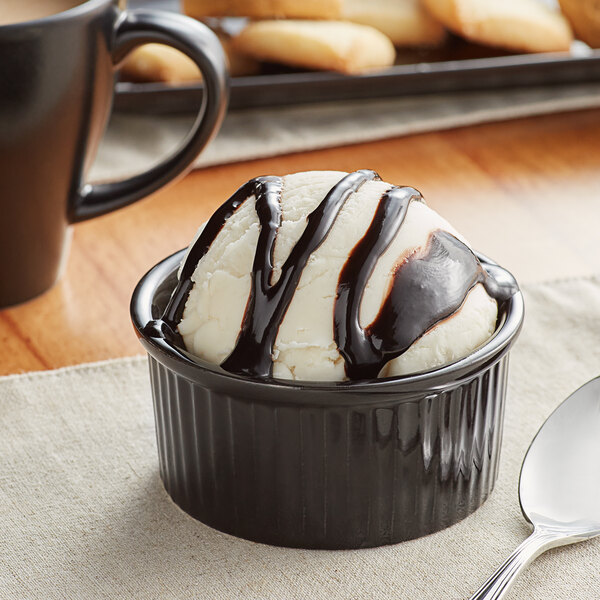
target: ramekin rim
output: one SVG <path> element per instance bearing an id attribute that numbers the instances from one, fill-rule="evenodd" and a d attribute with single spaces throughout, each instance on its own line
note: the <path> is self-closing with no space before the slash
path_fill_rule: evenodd
<path id="1" fill-rule="evenodd" d="M 156 264 L 141 277 L 132 294 L 130 305 L 130 312 L 133 326 L 146 349 L 154 358 L 187 379 L 195 379 L 177 369 L 176 365 L 202 373 L 257 389 L 267 388 L 284 390 L 288 392 L 362 392 L 397 393 L 399 387 L 407 391 L 434 391 L 439 387 L 447 388 L 450 381 L 454 387 L 474 376 L 490 364 L 498 361 L 510 348 L 522 326 L 524 315 L 524 301 L 520 289 L 508 300 L 505 317 L 493 336 L 468 356 L 433 370 L 399 376 L 356 381 L 321 381 L 250 378 L 231 373 L 211 363 L 175 348 L 162 339 L 149 336 L 142 330 L 152 318 L 150 302 L 159 286 L 179 265 L 177 258 L 185 253 L 185 248 L 168 256 Z M 514 281 L 511 273 L 483 254 L 475 252 L 483 264 L 499 269 Z M 145 307 L 148 319 L 141 318 Z M 146 304 L 140 309 L 140 302 L 145 300 Z"/>

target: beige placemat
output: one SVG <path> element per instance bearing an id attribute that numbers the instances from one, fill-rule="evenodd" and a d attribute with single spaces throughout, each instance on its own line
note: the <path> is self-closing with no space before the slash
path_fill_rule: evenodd
<path id="1" fill-rule="evenodd" d="M 445 93 L 384 99 L 236 111 L 229 112 L 218 136 L 198 158 L 195 167 L 202 167 L 368 141 L 499 120 L 600 106 L 600 83 L 592 83 L 460 93 Z M 191 123 L 190 116 L 169 117 L 117 114 L 113 118 L 90 176 L 92 180 L 103 181 L 118 179 L 141 172 L 174 150 L 189 130 Z"/>
<path id="2" fill-rule="evenodd" d="M 0 378 L 0 599 L 158 598 L 163 599 L 310 599 L 317 600 L 386 599 L 466 599 L 529 532 L 516 500 L 519 466 L 530 440 L 544 419 L 567 394 L 600 372 L 600 278 L 535 285 L 526 290 L 526 325 L 512 356 L 502 462 L 497 487 L 488 502 L 476 513 L 455 526 L 422 539 L 384 548 L 355 551 L 308 551 L 278 548 L 246 542 L 214 531 L 184 514 L 169 500 L 159 480 L 150 394 L 145 359 L 127 359 L 43 373 Z M 535 600 L 598 598 L 600 591 L 600 539 L 559 549 L 540 557 L 520 579 L 509 598 Z"/>

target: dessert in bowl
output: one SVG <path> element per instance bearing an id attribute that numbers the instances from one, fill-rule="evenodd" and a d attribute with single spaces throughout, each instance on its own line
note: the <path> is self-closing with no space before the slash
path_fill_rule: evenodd
<path id="1" fill-rule="evenodd" d="M 149 356 L 156 420 L 161 477 L 170 496 L 186 512 L 219 530 L 260 542 L 307 548 L 358 548 L 393 543 L 431 533 L 464 518 L 484 502 L 494 485 L 500 448 L 509 350 L 524 318 L 522 297 L 511 274 L 481 255 L 477 255 L 450 225 L 425 205 L 417 190 L 383 183 L 373 171 L 317 172 L 258 178 L 244 185 L 214 213 L 188 248 L 162 261 L 141 279 L 132 298 L 133 323 Z"/>

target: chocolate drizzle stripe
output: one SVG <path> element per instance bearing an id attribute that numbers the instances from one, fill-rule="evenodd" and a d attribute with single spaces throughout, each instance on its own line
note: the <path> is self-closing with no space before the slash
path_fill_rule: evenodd
<path id="1" fill-rule="evenodd" d="M 353 249 L 340 274 L 334 308 L 334 337 L 339 350 L 345 360 L 347 376 L 351 379 L 363 378 L 363 373 L 371 373 L 378 368 L 382 358 L 381 354 L 373 345 L 371 337 L 367 335 L 359 322 L 360 309 L 366 285 L 379 259 L 393 241 L 400 229 L 412 200 L 422 201 L 422 195 L 416 190 L 409 187 L 395 187 L 385 193 L 380 200 L 371 224 L 365 234 Z"/>
<path id="2" fill-rule="evenodd" d="M 272 188 L 281 189 L 283 179 L 278 177 L 261 177 L 249 181 L 241 187 L 222 205 L 214 213 L 206 224 L 202 232 L 189 251 L 181 268 L 178 283 L 162 316 L 162 320 L 174 331 L 181 318 L 189 293 L 193 286 L 192 277 L 198 263 L 206 254 L 227 221 L 247 199 L 253 196 L 257 198 L 269 193 Z"/>
<path id="3" fill-rule="evenodd" d="M 404 353 L 414 343 L 437 324 L 451 316 L 461 308 L 468 294 L 476 284 L 482 283 L 490 296 L 498 300 L 517 291 L 512 286 L 510 292 L 493 280 L 467 245 L 447 231 L 437 230 L 430 234 L 426 247 L 413 253 L 396 268 L 390 290 L 373 322 L 363 330 L 357 320 L 353 325 L 369 342 L 361 347 L 366 349 L 358 358 L 345 361 L 348 377 L 352 379 L 363 379 L 376 378 L 385 364 Z M 360 335 L 355 331 L 354 336 Z"/>
<path id="4" fill-rule="evenodd" d="M 279 280 L 274 285 L 270 284 L 273 269 L 270 258 L 276 238 L 275 222 L 272 218 L 274 208 L 268 205 L 275 200 L 267 195 L 257 196 L 257 210 L 261 227 L 261 233 L 257 247 L 253 271 L 251 292 L 240 333 L 233 351 L 222 364 L 223 368 L 233 373 L 263 377 L 271 377 L 273 364 L 272 352 L 279 329 L 296 289 L 309 257 L 326 239 L 341 209 L 352 193 L 356 191 L 367 181 L 379 178 L 375 172 L 366 170 L 349 174 L 333 187 L 315 210 L 308 216 L 306 228 L 283 264 Z"/>

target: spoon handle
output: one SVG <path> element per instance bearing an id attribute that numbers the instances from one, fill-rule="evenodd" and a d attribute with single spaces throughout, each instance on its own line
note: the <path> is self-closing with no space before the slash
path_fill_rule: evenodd
<path id="1" fill-rule="evenodd" d="M 534 529 L 532 533 L 507 559 L 497 570 L 475 593 L 470 600 L 499 600 L 504 597 L 520 573 L 528 564 L 545 551 L 551 548 L 566 543 L 561 537 L 553 533 L 538 529 Z"/>

